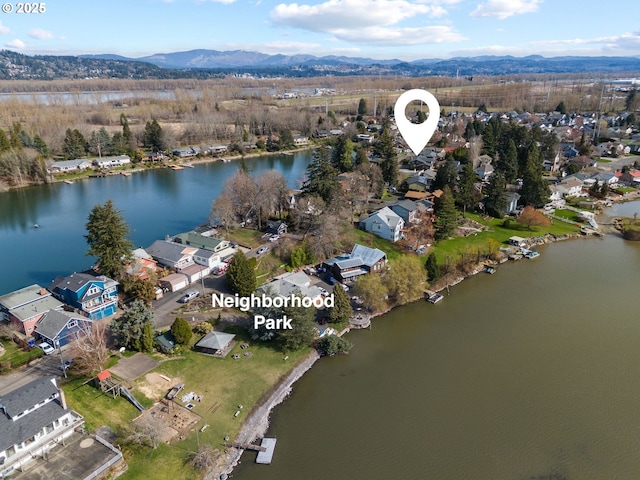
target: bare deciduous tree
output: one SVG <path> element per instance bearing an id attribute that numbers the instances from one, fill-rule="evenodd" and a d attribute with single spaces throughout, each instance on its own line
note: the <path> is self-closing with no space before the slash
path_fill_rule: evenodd
<path id="1" fill-rule="evenodd" d="M 89 326 L 84 328 L 76 334 L 76 339 L 71 345 L 71 355 L 74 359 L 73 369 L 81 374 L 87 375 L 91 375 L 102 370 L 104 365 L 109 357 L 109 350 L 107 347 L 109 321 L 96 321 Z"/>

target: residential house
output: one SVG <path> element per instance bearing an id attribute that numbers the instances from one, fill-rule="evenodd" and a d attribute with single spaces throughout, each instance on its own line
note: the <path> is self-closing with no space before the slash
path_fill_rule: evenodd
<path id="1" fill-rule="evenodd" d="M 392 242 L 396 242 L 402 238 L 402 233 L 405 223 L 402 217 L 397 214 L 388 207 L 384 207 L 366 218 L 360 221 L 359 226 L 366 231 Z"/>
<path id="2" fill-rule="evenodd" d="M 40 320 L 36 326 L 35 335 L 39 343 L 45 342 L 55 348 L 64 346 L 80 337 L 85 335 L 91 329 L 92 321 L 79 314 L 63 311 L 49 310 Z"/>
<path id="3" fill-rule="evenodd" d="M 403 188 L 405 188 L 409 191 L 424 192 L 428 191 L 432 183 L 426 176 L 418 175 L 407 177 L 407 179 L 403 182 Z"/>
<path id="4" fill-rule="evenodd" d="M 287 226 L 285 222 L 281 220 L 273 220 L 267 222 L 266 233 L 270 235 L 284 235 L 287 231 Z"/>
<path id="5" fill-rule="evenodd" d="M 295 146 L 301 146 L 308 145 L 309 143 L 309 139 L 307 136 L 299 135 L 294 135 L 293 138 L 293 142 Z"/>
<path id="6" fill-rule="evenodd" d="M 187 147 L 189 148 L 179 149 L 174 149 L 171 153 L 175 156 L 182 158 L 194 157 L 195 156 L 202 151 L 201 150 L 201 149 L 197 147 Z"/>
<path id="7" fill-rule="evenodd" d="M 117 309 L 118 293 L 118 282 L 103 275 L 96 276 L 85 273 L 75 273 L 66 277 L 57 276 L 52 283 L 50 290 L 54 296 L 69 305 L 82 310 L 92 320 L 99 320 L 110 316 L 116 313 Z"/>
<path id="8" fill-rule="evenodd" d="M 356 243 L 350 253 L 335 257 L 324 262 L 325 267 L 331 272 L 334 277 L 340 281 L 353 280 L 362 275 L 370 273 L 382 273 L 387 262 L 387 257 L 384 251 L 357 244 Z"/>
<path id="9" fill-rule="evenodd" d="M 157 271 L 157 263 L 143 248 L 139 248 L 132 251 L 133 261 L 127 265 L 125 270 L 128 275 L 134 276 L 144 280 L 148 278 L 150 273 Z"/>
<path id="10" fill-rule="evenodd" d="M 409 199 L 399 200 L 387 205 L 390 209 L 403 218 L 405 224 L 412 223 L 416 221 L 419 212 L 419 208 L 417 203 Z"/>
<path id="11" fill-rule="evenodd" d="M 94 165 L 100 168 L 111 168 L 126 165 L 131 163 L 130 157 L 126 155 L 120 155 L 118 156 L 112 156 L 99 158 L 92 161 Z"/>
<path id="12" fill-rule="evenodd" d="M 146 249 L 147 253 L 151 255 L 160 265 L 178 270 L 188 267 L 194 263 L 193 257 L 199 247 L 186 246 L 182 244 L 165 240 L 156 240 L 153 244 Z"/>
<path id="13" fill-rule="evenodd" d="M 512 213 L 516 211 L 521 195 L 516 192 L 511 192 L 507 194 L 506 199 L 506 203 L 505 212 L 508 213 Z"/>
<path id="14" fill-rule="evenodd" d="M 37 284 L 33 284 L 13 292 L 0 296 L 0 318 L 17 326 L 20 332 L 29 335 L 33 334 L 36 325 L 45 313 L 51 310 L 63 310 L 63 304 L 52 296 L 51 292 Z"/>
<path id="15" fill-rule="evenodd" d="M 56 161 L 49 167 L 49 171 L 53 173 L 69 172 L 86 170 L 91 167 L 91 163 L 86 159 L 73 159 L 75 160 Z"/>
<path id="16" fill-rule="evenodd" d="M 227 152 L 228 148 L 226 145 L 214 145 L 209 147 L 209 150 L 212 155 L 219 155 Z"/>
<path id="17" fill-rule="evenodd" d="M 264 294 L 274 297 L 275 296 L 285 298 L 295 294 L 310 298 L 313 300 L 320 298 L 322 292 L 319 287 L 311 285 L 311 280 L 303 271 L 298 272 L 291 272 L 280 275 L 274 278 L 270 281 L 260 286 L 256 291 L 257 295 Z"/>
<path id="18" fill-rule="evenodd" d="M 227 240 L 207 235 L 194 231 L 189 231 L 191 232 L 182 233 L 174 237 L 174 242 L 199 248 L 199 249 L 203 249 L 218 253 L 230 246 L 230 242 Z"/>
<path id="19" fill-rule="evenodd" d="M 494 167 L 491 164 L 487 163 L 488 164 L 483 164 L 474 170 L 475 173 L 480 177 L 482 181 L 488 181 L 494 171 Z"/>
<path id="20" fill-rule="evenodd" d="M 584 182 L 574 176 L 570 176 L 572 177 L 568 177 L 561 182 L 555 185 L 555 189 L 559 192 L 562 197 L 568 197 L 577 196 L 581 194 L 584 186 Z"/>
<path id="21" fill-rule="evenodd" d="M 606 173 L 600 172 L 590 177 L 589 179 L 585 180 L 585 185 L 593 185 L 596 181 L 600 186 L 605 183 L 612 187 L 616 186 L 618 182 L 619 178 L 615 174 L 611 173 Z"/>
<path id="22" fill-rule="evenodd" d="M 355 137 L 358 143 L 370 144 L 372 143 L 374 138 L 373 135 L 367 134 L 359 134 Z"/>
<path id="23" fill-rule="evenodd" d="M 622 174 L 620 178 L 620 180 L 630 185 L 635 186 L 639 186 L 640 184 L 640 171 L 636 170 L 629 170 L 629 171 Z"/>
<path id="24" fill-rule="evenodd" d="M 5 478 L 16 469 L 21 469 L 35 457 L 44 455 L 71 435 L 75 429 L 84 423 L 83 417 L 68 407 L 65 400 L 64 393 L 57 385 L 54 376 L 35 380 L 0 397 L 0 467 L 0 475 Z"/>

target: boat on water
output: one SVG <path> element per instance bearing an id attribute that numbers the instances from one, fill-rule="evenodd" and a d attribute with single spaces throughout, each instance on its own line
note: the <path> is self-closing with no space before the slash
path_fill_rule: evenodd
<path id="1" fill-rule="evenodd" d="M 531 250 L 524 254 L 524 257 L 528 259 L 532 259 L 537 257 L 540 255 L 538 251 L 536 250 Z"/>
<path id="2" fill-rule="evenodd" d="M 487 265 L 485 268 L 486 273 L 490 274 L 494 274 L 496 272 L 496 268 L 492 266 Z"/>
<path id="3" fill-rule="evenodd" d="M 184 168 L 183 166 L 179 165 L 170 165 L 169 168 L 175 171 L 178 170 L 183 170 Z"/>
<path id="4" fill-rule="evenodd" d="M 72 184 L 75 183 L 71 180 L 64 180 L 63 182 L 67 184 Z"/>
<path id="5" fill-rule="evenodd" d="M 427 291 L 425 295 L 426 296 L 426 300 L 430 303 L 435 304 L 443 300 L 444 296 L 438 293 L 430 293 L 430 295 Z"/>

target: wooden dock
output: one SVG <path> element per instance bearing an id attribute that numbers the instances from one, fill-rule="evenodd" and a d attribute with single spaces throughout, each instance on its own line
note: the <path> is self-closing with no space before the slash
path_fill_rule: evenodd
<path id="1" fill-rule="evenodd" d="M 252 450 L 260 452 L 266 452 L 268 447 L 253 444 L 249 443 L 235 442 L 225 443 L 226 446 L 247 450 Z"/>

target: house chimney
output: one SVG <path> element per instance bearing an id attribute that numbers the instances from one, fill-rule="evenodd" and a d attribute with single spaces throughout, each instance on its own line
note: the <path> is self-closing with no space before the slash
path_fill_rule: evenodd
<path id="1" fill-rule="evenodd" d="M 39 293 L 41 296 L 45 296 L 48 292 L 45 288 L 42 288 Z"/>
<path id="2" fill-rule="evenodd" d="M 59 397 L 61 405 L 64 410 L 67 410 L 68 407 L 67 406 L 65 395 L 62 389 L 59 389 Z"/>

